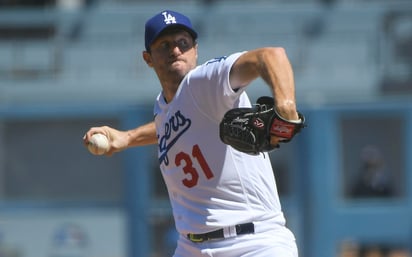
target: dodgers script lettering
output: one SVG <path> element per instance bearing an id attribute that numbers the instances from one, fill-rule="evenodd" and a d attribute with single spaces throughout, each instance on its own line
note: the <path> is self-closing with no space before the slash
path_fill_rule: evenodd
<path id="1" fill-rule="evenodd" d="M 158 135 L 159 141 L 159 150 L 160 154 L 159 159 L 160 165 L 164 161 L 165 166 L 169 164 L 169 159 L 167 155 L 169 150 L 177 141 L 189 128 L 191 125 L 191 120 L 182 115 L 180 111 L 177 111 L 169 120 L 164 126 L 164 135 Z"/>

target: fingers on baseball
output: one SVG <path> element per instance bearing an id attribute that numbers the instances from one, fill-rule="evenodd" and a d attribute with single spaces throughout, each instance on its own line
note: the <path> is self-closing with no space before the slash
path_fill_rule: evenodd
<path id="1" fill-rule="evenodd" d="M 110 140 L 108 134 L 106 130 L 106 126 L 102 126 L 104 127 L 93 127 L 88 130 L 83 137 L 83 143 L 86 148 L 90 150 L 90 149 L 94 149 L 96 146 L 97 145 L 93 145 L 92 140 L 93 135 L 97 134 L 101 134 L 105 136 L 108 140 L 109 146 L 109 150 L 104 154 L 110 156 L 113 152 L 110 146 Z M 92 153 L 97 151 L 91 151 Z"/>

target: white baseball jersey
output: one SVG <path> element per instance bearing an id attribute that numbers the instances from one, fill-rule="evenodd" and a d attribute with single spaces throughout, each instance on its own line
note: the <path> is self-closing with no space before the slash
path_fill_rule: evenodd
<path id="1" fill-rule="evenodd" d="M 217 58 L 200 65 L 186 75 L 180 85 L 172 102 L 167 104 L 161 92 L 158 97 L 154 110 L 159 147 L 158 154 L 160 166 L 168 191 L 178 232 L 182 234 L 193 233 L 204 233 L 227 226 L 254 221 L 271 220 L 284 226 L 285 221 L 281 209 L 277 189 L 269 157 L 266 153 L 255 156 L 242 153 L 221 142 L 219 135 L 219 124 L 225 112 L 232 108 L 239 107 L 250 107 L 250 102 L 243 88 L 236 91 L 232 90 L 229 80 L 229 73 L 233 64 L 242 53 L 238 53 L 225 57 Z"/>

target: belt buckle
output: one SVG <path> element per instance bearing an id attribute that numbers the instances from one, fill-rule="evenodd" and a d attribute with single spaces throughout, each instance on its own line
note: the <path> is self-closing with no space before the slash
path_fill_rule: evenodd
<path id="1" fill-rule="evenodd" d="M 190 233 L 189 235 L 188 233 L 188 236 L 189 240 L 195 243 L 200 243 L 204 241 L 204 238 L 196 238 L 195 235 Z"/>

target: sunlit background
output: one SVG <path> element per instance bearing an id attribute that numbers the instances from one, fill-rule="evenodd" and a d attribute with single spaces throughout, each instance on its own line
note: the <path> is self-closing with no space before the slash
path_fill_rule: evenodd
<path id="1" fill-rule="evenodd" d="M 167 195 L 158 167 L 155 146 L 130 149 L 110 158 L 92 156 L 82 145 L 82 136 L 92 126 L 108 125 L 120 129 L 131 129 L 152 119 L 152 107 L 160 86 L 154 73 L 144 62 L 141 56 L 144 45 L 144 23 L 151 16 L 165 9 L 177 10 L 189 16 L 199 34 L 199 64 L 215 57 L 264 46 L 281 46 L 285 48 L 294 68 L 298 109 L 307 116 L 308 127 L 292 142 L 271 153 L 271 157 L 284 211 L 290 227 L 296 235 L 301 257 L 411 257 L 412 237 L 412 0 L 196 0 L 0 0 L 0 257 L 155 257 L 172 256 L 176 236 Z M 271 93 L 259 79 L 247 89 L 252 99 Z"/>

